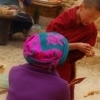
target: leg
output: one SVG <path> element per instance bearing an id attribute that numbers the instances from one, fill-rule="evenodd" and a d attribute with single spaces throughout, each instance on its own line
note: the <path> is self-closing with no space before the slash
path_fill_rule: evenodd
<path id="1" fill-rule="evenodd" d="M 61 78 L 66 79 L 64 80 L 68 81 L 69 84 L 75 77 L 75 71 L 73 67 L 74 67 L 74 63 L 72 66 L 70 63 L 66 63 L 62 66 L 60 66 L 56 67 L 56 69 L 58 72 Z M 70 90 L 71 95 L 70 96 L 71 100 L 74 100 L 74 86 L 72 86 L 71 85 Z"/>

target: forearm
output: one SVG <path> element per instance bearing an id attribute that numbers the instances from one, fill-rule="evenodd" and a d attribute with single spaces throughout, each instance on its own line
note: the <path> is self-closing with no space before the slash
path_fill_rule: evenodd
<path id="1" fill-rule="evenodd" d="M 78 43 L 69 43 L 69 49 L 72 50 L 78 49 Z"/>

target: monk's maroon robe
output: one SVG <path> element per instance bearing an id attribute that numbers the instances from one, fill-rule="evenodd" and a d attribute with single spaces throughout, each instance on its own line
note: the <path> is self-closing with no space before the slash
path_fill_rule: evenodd
<path id="1" fill-rule="evenodd" d="M 83 25 L 82 23 L 78 24 L 77 23 L 77 19 L 76 12 L 79 7 L 74 7 L 76 8 L 72 8 L 64 12 L 55 19 L 51 21 L 51 22 L 47 27 L 46 31 L 54 31 L 58 32 L 66 37 L 69 43 L 73 43 L 78 42 L 88 43 L 92 46 L 94 46 L 96 39 L 97 34 L 97 30 L 94 24 L 95 23 L 93 23 L 89 25 Z M 68 57 L 64 65 L 63 66 L 59 66 L 56 68 L 62 78 L 66 80 L 70 83 L 71 81 L 75 76 L 75 62 L 83 57 L 84 57 L 85 54 L 82 52 L 78 50 L 71 50 L 69 53 Z M 73 93 L 74 89 L 71 89 L 71 96 L 73 99 Z M 71 100 L 73 100 L 72 98 Z"/>

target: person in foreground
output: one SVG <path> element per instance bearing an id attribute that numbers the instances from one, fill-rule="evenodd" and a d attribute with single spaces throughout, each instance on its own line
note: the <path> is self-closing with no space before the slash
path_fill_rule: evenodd
<path id="1" fill-rule="evenodd" d="M 40 34 L 35 34 L 29 37 L 25 42 L 23 48 L 23 53 L 24 57 L 28 63 L 12 67 L 9 74 L 9 86 L 7 98 L 6 100 L 70 100 L 70 95 L 68 82 L 61 78 L 55 69 L 55 67 L 58 65 L 62 65 L 65 61 L 66 60 L 69 49 L 69 46 L 67 41 L 65 37 L 57 33 L 53 32 L 49 32 L 49 34 L 46 34 L 45 32 Z"/>
<path id="2" fill-rule="evenodd" d="M 69 9 L 62 13 L 56 18 L 50 22 L 46 29 L 46 31 L 51 31 L 58 32 L 65 36 L 67 38 L 70 45 L 73 45 L 73 47 L 70 51 L 69 53 L 66 61 L 62 67 L 60 66 L 56 67 L 56 69 L 62 78 L 68 81 L 69 84 L 75 77 L 75 62 L 80 59 L 84 57 L 86 55 L 90 57 L 91 57 L 95 54 L 92 48 L 94 45 L 96 41 L 97 34 L 97 30 L 95 26 L 94 21 L 100 17 L 100 0 L 83 0 L 82 4 L 79 6 L 74 7 Z M 74 98 L 74 87 L 73 85 L 70 89 L 71 93 L 71 100 L 75 99 Z"/>

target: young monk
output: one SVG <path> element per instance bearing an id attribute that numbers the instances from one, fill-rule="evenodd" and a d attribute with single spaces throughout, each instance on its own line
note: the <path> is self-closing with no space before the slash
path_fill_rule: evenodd
<path id="1" fill-rule="evenodd" d="M 84 0 L 80 6 L 77 6 L 73 8 L 67 10 L 61 14 L 56 18 L 50 22 L 46 29 L 48 31 L 53 31 L 58 32 L 65 36 L 67 38 L 70 45 L 73 45 L 73 47 L 70 51 L 67 59 L 64 65 L 56 67 L 57 70 L 61 77 L 66 80 L 70 83 L 75 77 L 75 62 L 80 59 L 84 57 L 85 55 L 89 56 L 93 56 L 94 55 L 94 51 L 92 50 L 92 46 L 94 46 L 96 39 L 97 34 L 97 30 L 94 24 L 94 21 L 100 17 L 100 0 Z M 74 98 L 74 86 L 70 88 L 71 92 L 71 100 L 75 99 Z"/>
<path id="2" fill-rule="evenodd" d="M 9 74 L 9 84 L 8 95 L 6 100 L 70 100 L 69 86 L 67 82 L 67 81 L 61 78 L 60 77 L 55 69 L 56 66 L 59 65 L 63 64 L 65 62 L 69 49 L 68 43 L 65 37 L 57 33 L 51 32 L 47 33 L 49 34 L 43 33 L 39 34 L 35 34 L 28 38 L 24 44 L 23 51 L 24 56 L 26 60 L 28 63 L 22 65 L 16 66 L 12 68 Z"/>

